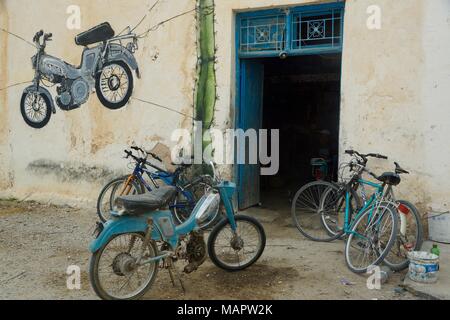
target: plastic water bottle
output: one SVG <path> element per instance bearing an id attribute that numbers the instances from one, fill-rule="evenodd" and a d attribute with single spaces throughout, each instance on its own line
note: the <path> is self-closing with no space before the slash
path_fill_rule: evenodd
<path id="1" fill-rule="evenodd" d="M 439 258 L 440 254 L 440 250 L 437 244 L 433 244 L 433 246 L 431 250 L 431 253 L 437 255 Z"/>

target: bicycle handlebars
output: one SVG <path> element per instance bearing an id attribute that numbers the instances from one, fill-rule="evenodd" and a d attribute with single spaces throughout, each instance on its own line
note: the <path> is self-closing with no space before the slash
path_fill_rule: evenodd
<path id="1" fill-rule="evenodd" d="M 130 148 L 133 149 L 133 150 L 142 152 L 144 154 L 152 156 L 154 159 L 160 162 L 164 162 L 163 161 L 160 157 L 155 154 L 154 153 L 145 151 L 141 148 L 135 146 Z"/>
<path id="2" fill-rule="evenodd" d="M 360 154 L 359 152 L 352 150 L 346 150 L 345 153 L 351 155 L 351 156 L 356 155 L 363 159 L 363 160 L 367 162 L 367 158 L 369 158 L 369 157 L 381 159 L 388 160 L 388 157 L 380 154 L 371 153 L 367 154 Z"/>

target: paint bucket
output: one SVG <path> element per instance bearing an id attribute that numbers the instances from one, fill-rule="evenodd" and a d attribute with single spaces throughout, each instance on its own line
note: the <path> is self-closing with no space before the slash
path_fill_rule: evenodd
<path id="1" fill-rule="evenodd" d="M 435 242 L 446 243 L 450 244 L 450 212 L 439 213 L 437 212 L 430 212 L 428 216 L 429 236 L 430 240 Z"/>
<path id="2" fill-rule="evenodd" d="M 410 279 L 416 282 L 423 283 L 433 283 L 437 282 L 438 278 L 439 266 L 439 257 L 433 253 L 413 251 L 408 254 L 410 260 L 409 271 L 408 275 Z"/>

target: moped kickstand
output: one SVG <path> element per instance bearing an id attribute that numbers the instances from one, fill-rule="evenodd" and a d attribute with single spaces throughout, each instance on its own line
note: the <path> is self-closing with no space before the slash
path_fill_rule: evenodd
<path id="1" fill-rule="evenodd" d="M 175 278 L 175 276 L 178 280 L 182 289 L 184 294 L 186 293 L 186 290 L 180 275 L 174 264 L 172 259 L 170 257 L 167 262 L 167 269 L 169 273 L 173 287 L 176 287 Z"/>

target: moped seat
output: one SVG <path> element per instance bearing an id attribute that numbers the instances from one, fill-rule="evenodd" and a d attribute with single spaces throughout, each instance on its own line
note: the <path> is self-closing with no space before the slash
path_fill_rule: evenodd
<path id="1" fill-rule="evenodd" d="M 114 37 L 115 33 L 114 31 L 108 22 L 105 22 L 92 28 L 80 34 L 75 37 L 75 44 L 82 46 L 87 46 L 98 42 L 102 42 L 110 39 Z"/>
<path id="2" fill-rule="evenodd" d="M 383 173 L 378 179 L 380 181 L 388 185 L 396 186 L 400 184 L 401 180 L 400 176 L 398 174 L 390 172 L 385 172 L 387 173 Z"/>
<path id="3" fill-rule="evenodd" d="M 139 215 L 152 212 L 163 208 L 167 206 L 177 193 L 177 189 L 172 186 L 165 186 L 154 190 L 152 192 L 140 195 L 123 196 L 116 199 L 116 205 L 119 207 L 123 207 L 126 213 L 130 215 Z"/>

